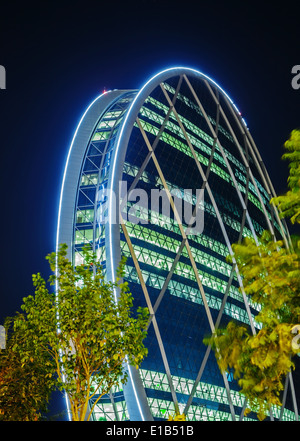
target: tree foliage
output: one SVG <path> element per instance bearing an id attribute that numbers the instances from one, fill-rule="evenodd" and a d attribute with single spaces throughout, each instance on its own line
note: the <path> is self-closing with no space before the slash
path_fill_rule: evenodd
<path id="1" fill-rule="evenodd" d="M 116 283 L 106 281 L 101 268 L 94 254 L 86 248 L 83 251 L 85 263 L 74 268 L 67 258 L 67 246 L 61 245 L 58 253 L 51 253 L 47 258 L 53 273 L 49 280 L 50 284 L 56 287 L 57 294 L 49 292 L 46 282 L 39 273 L 33 276 L 35 295 L 24 298 L 22 308 L 24 313 L 14 318 L 14 330 L 26 343 L 25 347 L 18 347 L 28 368 L 32 355 L 32 349 L 43 357 L 38 361 L 47 360 L 47 370 L 42 373 L 53 382 L 48 386 L 54 385 L 67 393 L 73 420 L 89 419 L 95 405 L 102 396 L 110 391 L 111 387 L 127 380 L 126 362 L 138 366 L 148 352 L 143 343 L 148 316 L 148 308 L 139 308 L 134 317 L 132 311 L 133 301 L 126 282 L 122 281 L 124 261 L 121 262 Z M 94 405 L 89 406 L 91 397 Z M 119 296 L 116 302 L 115 292 Z"/>
<path id="2" fill-rule="evenodd" d="M 287 151 L 282 158 L 289 161 L 289 169 L 288 186 L 290 190 L 284 195 L 276 197 L 271 200 L 278 207 L 281 212 L 282 217 L 290 218 L 292 223 L 300 223 L 300 130 L 293 130 L 289 139 L 285 142 L 284 146 Z"/>
<path id="3" fill-rule="evenodd" d="M 5 326 L 7 332 L 6 347 L 0 351 L 0 421 L 35 421 L 40 419 L 42 412 L 47 412 L 47 405 L 55 382 L 51 372 L 54 366 L 50 357 L 38 346 L 32 346 L 23 333 L 23 326 L 17 325 L 26 319 L 23 314 L 19 314 L 15 317 L 6 319 Z"/>
<path id="4" fill-rule="evenodd" d="M 293 347 L 292 342 L 293 338 L 292 331 L 295 324 L 300 323 L 300 249 L 296 248 L 297 252 L 289 253 L 284 247 L 281 241 L 276 242 L 272 241 L 270 236 L 266 231 L 262 237 L 260 246 L 258 248 L 253 239 L 248 238 L 241 244 L 233 245 L 234 255 L 243 278 L 244 289 L 254 303 L 260 306 L 260 313 L 254 318 L 260 330 L 254 336 L 247 327 L 230 321 L 226 329 L 218 330 L 213 341 L 209 340 L 216 352 L 219 367 L 223 372 L 233 368 L 235 378 L 239 380 L 241 392 L 247 398 L 249 408 L 257 412 L 259 419 L 264 419 L 268 413 L 271 405 L 280 405 L 280 395 L 283 389 L 285 377 L 294 366 L 292 359 L 293 355 L 299 351 L 299 346 Z"/>
<path id="5" fill-rule="evenodd" d="M 293 356 L 300 351 L 299 346 L 295 341 L 292 332 L 298 329 L 300 321 L 300 240 L 296 237 L 292 238 L 293 245 L 290 250 L 286 249 L 282 240 L 274 241 L 270 233 L 265 231 L 259 241 L 259 247 L 252 238 L 245 238 L 243 242 L 232 245 L 234 256 L 227 259 L 237 265 L 243 278 L 243 284 L 245 292 L 253 302 L 257 304 L 260 310 L 255 319 L 258 330 L 254 336 L 247 327 L 231 321 L 225 329 L 220 329 L 216 331 L 215 335 L 205 340 L 205 344 L 211 344 L 215 352 L 220 369 L 224 372 L 232 369 L 241 389 L 241 393 L 248 399 L 248 408 L 246 413 L 252 410 L 256 411 L 259 419 L 264 419 L 270 410 L 270 405 L 281 405 L 280 395 L 284 387 L 285 378 L 294 367 Z M 271 201 L 280 208 L 282 216 L 290 216 L 293 223 L 300 223 L 300 132 L 297 130 L 292 132 L 289 140 L 285 144 L 285 148 L 289 151 L 283 156 L 290 161 L 289 190 L 285 195 L 275 198 Z"/>

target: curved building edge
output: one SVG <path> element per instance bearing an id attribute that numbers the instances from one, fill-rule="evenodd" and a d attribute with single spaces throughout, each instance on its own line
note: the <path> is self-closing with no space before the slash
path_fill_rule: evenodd
<path id="1" fill-rule="evenodd" d="M 83 164 L 83 159 L 92 134 L 97 123 L 108 108 L 124 94 L 130 91 L 113 90 L 102 94 L 91 103 L 84 113 L 76 129 L 68 154 L 64 173 L 59 205 L 58 222 L 56 244 L 56 250 L 60 243 L 66 243 L 68 247 L 68 258 L 72 258 L 74 219 L 74 210 L 79 180 Z M 271 196 L 275 196 L 275 192 L 268 174 L 259 154 L 258 150 L 249 132 L 245 123 L 233 102 L 222 88 L 210 78 L 195 69 L 180 67 L 166 69 L 151 77 L 137 93 L 127 110 L 118 132 L 112 155 L 108 181 L 108 188 L 113 191 L 118 201 L 119 193 L 119 182 L 122 178 L 124 163 L 128 144 L 132 130 L 140 109 L 146 99 L 155 88 L 162 82 L 173 76 L 185 74 L 203 79 L 219 89 L 234 111 L 240 125 L 252 148 L 252 155 L 256 162 L 257 168 L 262 178 L 266 184 L 266 188 Z M 124 393 L 130 417 L 132 421 L 153 420 L 143 385 L 138 370 L 127 365 L 128 373 L 128 384 L 124 386 Z M 121 259 L 120 236 L 119 222 L 113 224 L 110 221 L 108 231 L 105 236 L 106 259 L 107 265 L 107 277 L 114 282 L 116 269 Z M 282 234 L 287 244 L 288 230 L 282 226 L 283 222 L 274 206 L 275 215 L 281 228 Z M 113 207 L 109 203 L 109 218 L 112 218 Z"/>

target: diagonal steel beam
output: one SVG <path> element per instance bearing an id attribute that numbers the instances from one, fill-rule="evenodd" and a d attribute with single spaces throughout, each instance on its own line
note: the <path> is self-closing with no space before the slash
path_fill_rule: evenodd
<path id="1" fill-rule="evenodd" d="M 266 189 L 269 195 L 270 199 L 276 195 L 274 188 L 262 159 L 255 143 L 249 131 L 245 130 L 244 126 L 241 122 L 234 111 L 227 97 L 224 97 L 226 103 L 228 108 L 236 122 L 241 131 L 245 136 L 247 140 L 247 143 L 258 171 Z M 286 233 L 283 227 L 283 221 L 280 216 L 277 207 L 272 203 L 273 210 L 275 214 L 276 219 L 280 227 L 282 236 L 285 242 L 287 249 L 291 246 L 291 241 L 288 229 L 286 227 Z"/>
<path id="2" fill-rule="evenodd" d="M 153 309 L 150 297 L 144 280 L 142 274 L 138 261 L 137 257 L 136 257 L 132 243 L 123 219 L 120 213 L 120 218 L 121 226 L 133 260 L 135 268 L 136 269 L 141 286 L 146 302 L 149 311 L 152 318 L 152 322 L 162 357 L 163 362 L 168 380 L 169 385 L 176 412 L 179 413 L 179 409 L 177 396 L 173 384 L 170 369 L 168 361 L 162 340 L 159 329 Z"/>
<path id="3" fill-rule="evenodd" d="M 194 396 L 196 392 L 198 385 L 201 380 L 201 378 L 205 368 L 212 348 L 211 345 L 208 345 L 198 373 L 194 383 L 189 397 L 184 410 L 184 414 L 186 415 L 191 404 Z M 233 269 L 232 267 L 230 276 L 222 302 L 218 315 L 215 325 L 215 329 L 218 329 L 224 310 L 227 300 L 229 293 L 230 288 L 234 273 L 234 267 Z"/>
<path id="4" fill-rule="evenodd" d="M 230 241 L 228 236 L 222 219 L 219 210 L 212 192 L 210 188 L 209 183 L 207 183 L 207 191 L 213 206 L 224 238 L 230 255 L 232 256 L 233 264 L 237 264 L 236 263 Z M 248 316 L 252 332 L 254 334 L 256 333 L 251 313 L 246 295 L 243 287 L 243 283 L 237 265 L 235 265 L 235 269 L 236 273 L 243 296 L 245 306 Z M 196 155 L 195 151 L 183 126 L 174 107 L 173 111 L 176 112 L 175 115 L 178 120 L 178 122 L 181 126 L 187 142 L 190 148 L 196 163 L 202 177 L 204 173 L 202 167 Z M 199 103 L 201 107 L 200 108 L 206 118 L 206 121 L 211 125 L 203 108 L 197 96 L 197 103 Z M 213 139 L 217 139 L 218 147 L 220 144 L 213 129 Z M 246 207 L 242 198 L 242 203 L 244 210 Z M 222 148 L 223 154 L 224 152 Z"/>
<path id="5" fill-rule="evenodd" d="M 220 106 L 220 110 L 223 118 L 226 123 L 228 129 L 229 129 L 230 133 L 239 152 L 246 167 L 253 185 L 254 185 L 255 189 L 263 210 L 266 221 L 270 231 L 273 236 L 275 235 L 274 230 L 272 224 L 271 224 L 268 216 L 266 210 L 262 197 L 255 180 L 250 167 L 249 162 L 245 157 L 245 156 L 242 150 L 234 132 L 230 123 L 229 122 L 227 117 L 221 105 Z M 206 80 L 205 82 L 214 100 L 216 100 L 215 94 L 214 93 L 210 85 Z M 247 143 L 247 138 L 245 132 L 243 134 L 245 142 Z"/>
<path id="6" fill-rule="evenodd" d="M 182 225 L 180 217 L 177 210 L 165 179 L 158 161 L 147 136 L 138 118 L 137 117 L 137 122 L 146 144 L 148 148 L 152 153 L 152 158 L 167 195 L 170 204 L 179 227 L 182 236 L 185 241 L 185 246 L 187 250 L 189 258 L 191 262 L 192 266 L 201 295 L 202 299 L 206 312 L 207 316 L 212 332 L 214 331 L 214 326 L 210 311 L 203 288 L 194 259 L 191 252 L 188 239 Z"/>
<path id="7" fill-rule="evenodd" d="M 233 172 L 231 167 L 226 156 L 222 146 L 218 138 L 203 106 L 195 92 L 195 91 L 190 82 L 184 73 L 184 78 L 194 97 L 204 117 L 214 139 L 216 139 L 218 147 L 222 155 L 233 182 L 239 198 L 242 208 L 246 209 L 243 198 L 240 191 Z M 246 211 L 246 215 L 249 226 L 253 236 L 257 243 L 257 236 L 254 229 L 252 221 L 249 215 L 248 211 Z M 221 106 L 220 109 L 221 111 Z"/>
<path id="8" fill-rule="evenodd" d="M 180 231 L 182 235 L 183 239 L 186 239 L 185 246 L 187 250 L 190 261 L 196 278 L 197 283 L 202 299 L 206 314 L 212 333 L 214 333 L 215 329 L 214 325 L 210 311 L 202 284 L 194 258 L 192 254 L 186 234 L 182 226 L 181 221 L 176 208 L 170 192 L 159 164 L 155 154 L 152 149 L 151 145 L 145 132 L 138 118 L 137 117 L 137 122 L 149 151 L 152 151 L 152 158 L 169 200 L 172 209 L 179 226 Z M 235 414 L 234 409 L 230 395 L 230 390 L 227 378 L 225 373 L 222 373 L 223 379 L 227 393 L 232 419 L 235 420 Z M 202 173 L 203 175 L 203 171 L 201 167 Z M 174 113 L 174 106 L 173 111 Z"/>
<path id="9" fill-rule="evenodd" d="M 248 302 L 244 291 L 242 282 L 233 254 L 227 233 L 225 228 L 219 211 L 209 185 L 207 181 L 206 187 L 210 198 L 213 205 L 225 240 L 229 251 L 233 259 L 233 264 L 239 280 L 239 283 L 243 293 L 244 302 L 245 306 L 253 333 L 255 333 L 252 316 Z M 202 177 L 204 177 L 204 173 L 201 165 L 196 155 L 195 151 L 184 127 L 174 106 L 173 108 L 173 112 L 180 127 L 183 133 L 187 143 L 191 151 L 197 165 L 199 171 Z M 217 135 L 213 129 L 204 109 L 197 96 L 194 91 L 195 98 L 205 118 L 207 123 L 211 130 L 214 139 L 217 143 L 220 149 L 220 144 Z M 235 419 L 235 415 L 230 394 L 230 390 L 227 378 L 224 372 L 223 377 L 226 389 L 231 412 L 233 419 Z M 170 99 L 166 90 L 161 86 L 167 100 L 169 101 Z M 242 205 L 245 211 L 245 215 L 247 216 L 247 210 L 244 204 L 243 197 L 242 199 Z M 250 220 L 250 227 L 252 224 L 251 220 L 248 215 L 247 219 Z M 185 80 L 188 81 L 185 75 L 184 76 Z M 233 179 L 236 185 L 235 179 L 233 175 Z M 252 229 L 255 235 L 255 233 L 252 225 Z M 236 186 L 238 191 L 237 184 Z"/>
<path id="10" fill-rule="evenodd" d="M 207 181 L 206 187 L 208 194 L 213 206 L 224 238 L 230 255 L 231 255 L 234 264 L 236 264 L 230 241 L 228 236 L 216 202 L 210 187 L 209 183 Z M 175 107 L 173 107 L 173 111 L 177 120 L 177 121 L 181 128 L 185 137 L 187 143 L 190 148 L 192 154 L 196 163 L 199 172 L 203 180 L 206 180 L 205 175 L 201 165 L 198 159 L 193 146 L 181 121 L 176 111 Z M 241 289 L 243 296 L 245 305 L 249 319 L 252 331 L 254 333 L 256 332 L 253 323 L 252 316 L 245 293 L 243 287 L 242 281 L 237 265 L 235 265 L 235 269 Z M 203 108 L 203 110 L 208 122 L 209 121 L 203 107 L 199 101 L 198 96 L 197 99 L 201 106 L 201 112 Z M 218 142 L 215 132 L 214 133 L 214 138 Z M 169 98 L 167 92 L 165 91 L 167 100 Z"/>
<path id="11" fill-rule="evenodd" d="M 177 87 L 169 108 L 163 122 L 155 139 L 152 145 L 153 152 L 156 148 L 162 134 L 166 126 L 172 111 L 172 107 L 174 106 L 181 86 L 183 78 L 181 74 L 179 79 Z M 145 169 L 151 157 L 152 153 L 149 151 L 145 159 L 128 191 L 128 193 L 134 189 L 136 187 L 137 183 Z"/>

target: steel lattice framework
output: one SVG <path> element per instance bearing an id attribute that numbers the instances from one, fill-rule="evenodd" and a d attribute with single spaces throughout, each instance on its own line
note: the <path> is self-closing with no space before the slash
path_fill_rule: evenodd
<path id="1" fill-rule="evenodd" d="M 153 77 L 138 91 L 110 91 L 96 98 L 83 115 L 75 133 L 68 155 L 62 187 L 56 244 L 67 243 L 75 266 L 82 261 L 81 251 L 84 243 L 91 243 L 110 280 L 114 280 L 121 254 L 127 256 L 126 277 L 134 297 L 134 306 L 147 306 L 150 313 L 146 343 L 149 353 L 139 371 L 128 365 L 129 383 L 115 389 L 98 403 L 93 419 L 132 420 L 166 419 L 172 412 L 184 412 L 188 420 L 224 420 L 255 419 L 254 415 L 243 416 L 246 405 L 230 372 L 221 374 L 210 346 L 203 346 L 203 337 L 233 319 L 246 323 L 254 335 L 259 328 L 254 320 L 259 308 L 246 297 L 238 265 L 226 262 L 226 255 L 233 255 L 231 244 L 249 235 L 258 243 L 262 230 L 269 229 L 275 240 L 282 237 L 288 248 L 289 234 L 275 207 L 268 203 L 275 193 L 257 148 L 241 115 L 229 96 L 212 80 L 200 72 L 187 68 L 171 68 L 163 71 Z M 287 378 L 282 408 L 272 408 L 269 419 L 299 419 L 292 375 Z M 162 190 L 170 206 L 170 213 L 166 215 L 161 208 L 151 209 L 132 197 L 138 189 L 150 196 L 152 189 Z M 194 218 L 202 211 L 203 230 L 195 232 L 195 225 L 183 220 L 178 210 L 178 201 L 190 205 Z M 285 407 L 287 394 L 291 394 L 292 409 Z M 119 182 L 126 183 L 125 195 Z"/>

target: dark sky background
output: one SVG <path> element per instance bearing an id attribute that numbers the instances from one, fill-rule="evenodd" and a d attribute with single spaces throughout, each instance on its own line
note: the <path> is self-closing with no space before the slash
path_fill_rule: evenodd
<path id="1" fill-rule="evenodd" d="M 300 126 L 300 91 L 292 88 L 292 67 L 300 63 L 299 2 L 287 2 L 158 0 L 122 1 L 74 1 L 8 2 L 0 7 L 0 65 L 5 66 L 7 78 L 6 90 L 0 90 L 1 200 L 0 230 L 1 238 L 1 261 L 0 324 L 19 309 L 23 297 L 33 293 L 31 275 L 39 271 L 47 278 L 49 271 L 45 256 L 54 249 L 59 196 L 65 160 L 74 131 L 82 114 L 91 101 L 105 89 L 126 88 L 139 88 L 152 76 L 162 69 L 174 66 L 192 67 L 210 76 L 228 93 L 242 113 L 264 161 L 277 193 L 286 192 L 287 165 L 281 161 L 282 147 L 292 129 Z"/>

